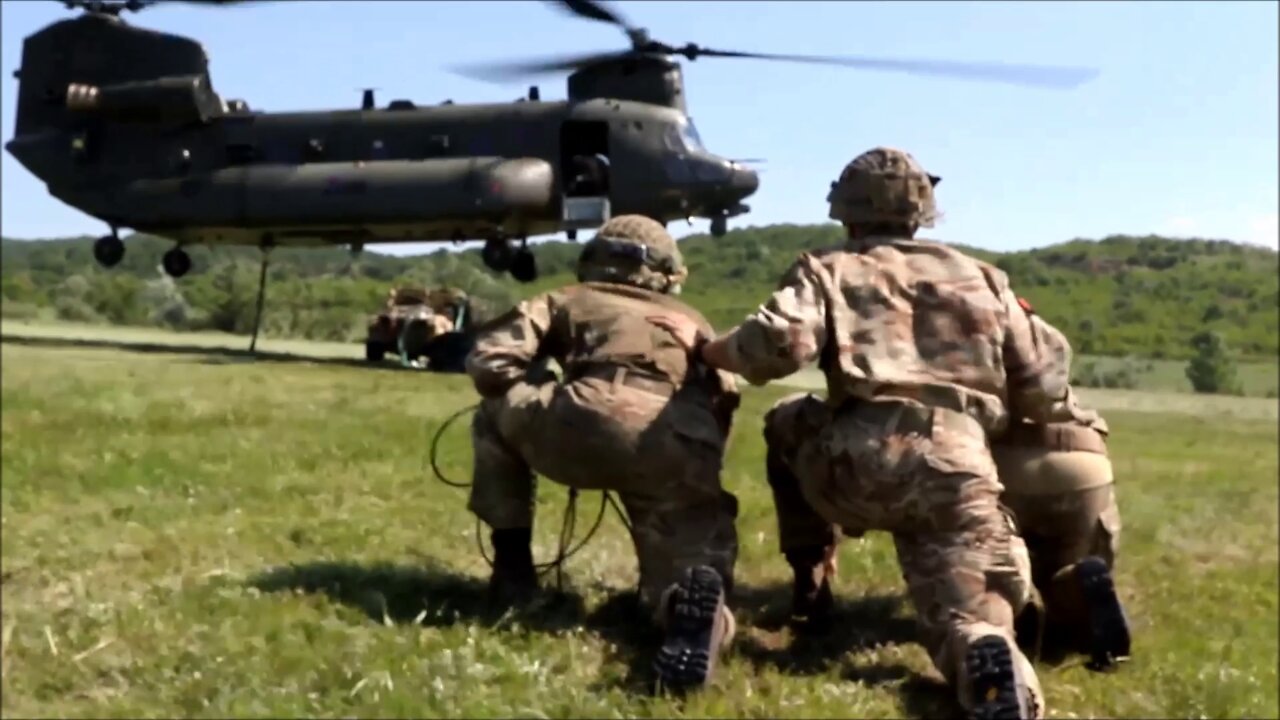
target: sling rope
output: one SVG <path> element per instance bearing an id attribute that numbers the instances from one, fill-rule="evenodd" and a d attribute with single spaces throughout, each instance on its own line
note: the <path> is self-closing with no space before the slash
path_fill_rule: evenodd
<path id="1" fill-rule="evenodd" d="M 557 586 L 563 588 L 563 565 L 571 557 L 583 549 L 601 527 L 607 506 L 612 507 L 629 534 L 634 535 L 634 530 L 623 509 L 609 491 L 603 489 L 599 510 L 591 527 L 580 541 L 571 547 L 576 522 L 578 489 L 569 487 L 568 502 L 564 513 L 556 558 L 547 562 L 535 564 L 535 568 L 541 575 L 552 569 L 556 570 Z M 436 478 L 446 485 L 460 489 L 470 487 L 471 483 L 461 482 L 447 478 L 438 463 L 439 444 L 446 430 L 461 417 L 476 410 L 480 404 L 476 404 L 457 411 L 443 421 L 432 439 L 429 448 L 429 464 Z M 493 561 L 484 545 L 481 519 L 476 518 L 475 539 L 481 556 L 492 569 Z"/>

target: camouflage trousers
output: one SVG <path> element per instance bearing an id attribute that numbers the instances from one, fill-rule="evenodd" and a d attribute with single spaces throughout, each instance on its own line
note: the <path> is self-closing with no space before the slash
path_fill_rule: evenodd
<path id="1" fill-rule="evenodd" d="M 1013 520 L 999 502 L 1001 488 L 983 428 L 967 415 L 903 402 L 861 402 L 834 410 L 814 395 L 797 394 L 779 401 L 766 415 L 765 427 L 782 552 L 836 542 L 841 530 L 857 536 L 870 529 L 892 532 L 898 558 L 917 616 L 923 642 L 938 670 L 959 689 L 961 704 L 970 706 L 963 660 L 971 643 L 988 634 L 1006 639 L 1027 686 L 1042 699 L 1034 672 L 1014 642 L 1013 619 L 1030 598 L 1031 580 L 1025 546 L 1014 530 Z"/>
<path id="2" fill-rule="evenodd" d="M 1043 600 L 1050 632 L 1067 633 L 1086 627 L 1083 600 L 1071 574 L 1077 562 L 1094 555 L 1114 569 L 1122 528 L 1111 465 L 1104 442 L 1097 437 L 1093 442 L 1079 442 L 1036 447 L 1025 444 L 996 444 L 993 450 L 1005 489 L 1003 501 L 1013 513 L 1030 553 L 1033 581 Z M 1078 428 L 1079 433 L 1093 433 L 1088 428 Z"/>
<path id="3" fill-rule="evenodd" d="M 533 527 L 536 484 L 534 473 L 558 483 L 582 490 L 614 490 L 624 506 L 631 523 L 640 576 L 640 601 L 650 612 L 658 611 L 663 593 L 690 566 L 704 564 L 716 569 L 730 589 L 738 550 L 736 531 L 737 499 L 721 487 L 720 478 L 726 437 L 707 404 L 682 393 L 671 397 L 619 383 L 588 377 L 565 384 L 517 385 L 501 398 L 485 400 L 474 416 L 472 431 L 475 460 L 469 509 L 494 529 Z"/>

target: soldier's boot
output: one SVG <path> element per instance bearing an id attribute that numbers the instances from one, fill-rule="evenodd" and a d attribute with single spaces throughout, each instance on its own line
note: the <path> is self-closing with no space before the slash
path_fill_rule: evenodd
<path id="1" fill-rule="evenodd" d="M 1049 609 L 1049 616 L 1063 631 L 1078 639 L 1080 648 L 1090 655 L 1089 668 L 1096 670 L 1108 669 L 1129 659 L 1131 650 L 1131 638 L 1129 624 L 1116 591 L 1110 568 L 1100 557 L 1090 556 L 1060 571 L 1052 578 L 1050 591 L 1053 602 Z"/>
<path id="2" fill-rule="evenodd" d="M 1038 720 L 1044 717 L 1043 701 L 1037 679 L 1028 661 L 1001 635 L 989 634 L 981 637 L 970 644 L 965 654 L 962 681 L 964 685 L 960 690 L 963 704 L 967 709 L 967 716 L 973 720 Z"/>
<path id="3" fill-rule="evenodd" d="M 794 573 L 791 613 L 791 623 L 797 630 L 819 632 L 828 625 L 834 602 L 825 560 L 831 549 L 827 547 L 813 546 L 791 550 L 784 554 Z"/>
<path id="4" fill-rule="evenodd" d="M 506 606 L 524 604 L 533 599 L 538 587 L 538 579 L 531 552 L 531 540 L 532 530 L 528 528 L 494 529 L 490 535 L 494 551 L 493 569 L 489 585 L 490 600 L 497 605 Z"/>
<path id="5" fill-rule="evenodd" d="M 719 654 L 732 638 L 735 630 L 735 621 L 725 604 L 723 580 L 713 568 L 704 565 L 690 568 L 681 581 L 664 592 L 659 604 L 663 628 L 663 642 L 653 663 L 658 688 L 681 693 L 705 685 L 714 673 Z"/>

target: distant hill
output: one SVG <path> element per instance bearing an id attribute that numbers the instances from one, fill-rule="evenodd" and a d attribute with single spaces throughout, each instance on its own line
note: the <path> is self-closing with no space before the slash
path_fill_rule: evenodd
<path id="1" fill-rule="evenodd" d="M 1114 236 L 1096 241 L 1079 239 L 1030 251 L 1003 253 L 964 248 L 1008 272 L 1014 285 L 1046 318 L 1066 331 L 1081 354 L 1183 359 L 1190 356 L 1189 338 L 1204 327 L 1219 331 L 1241 358 L 1275 358 L 1278 352 L 1280 263 L 1274 250 L 1220 241 Z M 157 267 L 170 242 L 138 234 L 128 239 L 125 262 L 106 272 L 92 258 L 92 237 L 33 241 L 3 240 L 0 268 L 6 317 L 54 315 L 77 320 L 245 331 L 251 324 L 259 252 L 249 248 L 191 248 L 194 270 L 178 282 L 169 281 Z M 353 258 L 345 249 L 281 249 L 273 252 L 264 327 L 271 334 L 338 340 L 358 339 L 365 315 L 379 307 L 389 285 L 404 282 L 427 284 L 446 283 L 462 287 L 480 299 L 479 313 L 496 314 L 522 296 L 570 281 L 580 245 L 550 241 L 537 246 L 542 279 L 525 287 L 484 270 L 476 250 L 402 257 L 367 251 Z M 722 328 L 734 325 L 766 297 L 783 271 L 802 250 L 839 244 L 838 226 L 773 225 L 736 230 L 719 239 L 699 234 L 680 241 L 692 274 L 684 297 Z"/>

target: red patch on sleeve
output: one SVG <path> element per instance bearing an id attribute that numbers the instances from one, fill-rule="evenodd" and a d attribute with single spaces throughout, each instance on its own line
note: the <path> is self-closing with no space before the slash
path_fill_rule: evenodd
<path id="1" fill-rule="evenodd" d="M 1017 301 L 1019 305 L 1026 313 L 1031 314 L 1035 314 L 1035 312 L 1030 304 L 1026 299 L 1022 297 L 1018 297 Z"/>

